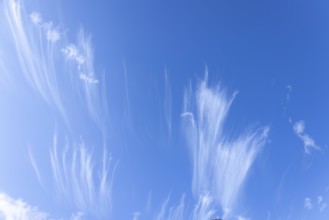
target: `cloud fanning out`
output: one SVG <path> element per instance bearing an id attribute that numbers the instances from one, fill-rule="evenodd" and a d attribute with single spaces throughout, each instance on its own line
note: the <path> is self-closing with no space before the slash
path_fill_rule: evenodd
<path id="1" fill-rule="evenodd" d="M 113 176 L 115 171 L 116 164 L 112 167 L 111 161 L 112 159 L 104 149 L 102 160 L 95 160 L 92 154 L 88 149 L 83 142 L 74 146 L 71 148 L 67 145 L 63 152 L 58 152 L 58 147 L 57 138 L 55 135 L 54 140 L 53 148 L 50 153 L 50 158 L 53 175 L 58 191 L 67 201 L 71 201 L 78 209 L 98 217 L 106 216 L 110 214 L 112 205 L 111 199 L 112 195 Z M 72 152 L 69 151 L 73 148 Z"/>
<path id="2" fill-rule="evenodd" d="M 194 100 L 191 98 L 194 94 L 190 88 L 185 91 L 184 102 L 184 111 L 182 115 L 187 139 L 189 144 L 193 165 L 193 173 L 192 190 L 196 198 L 200 198 L 201 207 L 205 208 L 204 213 L 209 212 L 211 206 L 215 205 L 217 210 L 221 206 L 225 215 L 229 215 L 230 212 L 234 207 L 238 193 L 257 155 L 267 139 L 269 128 L 265 128 L 248 130 L 233 140 L 229 134 L 224 133 L 224 124 L 230 108 L 236 94 L 228 95 L 224 89 L 218 86 L 212 88 L 207 85 L 207 75 L 206 79 L 199 84 L 195 94 L 195 107 L 193 104 Z M 198 219 L 206 219 L 204 218 L 195 218 Z"/>
<path id="3" fill-rule="evenodd" d="M 99 110 L 99 89 L 94 86 L 100 82 L 95 76 L 93 53 L 90 36 L 89 38 L 82 30 L 78 33 L 76 42 L 69 42 L 65 34 L 60 32 L 61 28 L 54 25 L 53 22 L 44 20 L 39 12 L 32 12 L 28 17 L 21 2 L 12 0 L 4 0 L 1 16 L 5 24 L 2 29 L 8 40 L 7 44 L 16 49 L 16 51 L 6 51 L 6 47 L 0 48 L 7 53 L 5 57 L 0 51 L 0 57 L 4 57 L 3 65 L 0 65 L 1 71 L 13 80 L 19 81 L 23 79 L 48 103 L 50 107 L 56 107 L 65 119 L 68 117 L 67 112 L 71 108 L 72 102 L 68 103 L 65 101 L 69 98 L 78 100 L 86 106 L 93 119 L 99 123 L 100 119 Z M 14 72 L 17 74 L 9 74 Z"/>
<path id="4" fill-rule="evenodd" d="M 73 215 L 71 219 L 81 219 L 84 213 L 101 218 L 111 212 L 112 181 L 116 165 L 112 166 L 111 157 L 104 148 L 102 155 L 97 157 L 92 154 L 90 147 L 85 145 L 83 141 L 84 134 L 77 128 L 84 127 L 93 128 L 92 133 L 96 135 L 87 143 L 105 142 L 106 138 L 105 130 L 106 122 L 105 93 L 102 89 L 102 84 L 95 76 L 93 49 L 91 42 L 91 38 L 81 30 L 77 35 L 77 40 L 70 41 L 60 26 L 54 25 L 52 21 L 46 21 L 39 12 L 26 13 L 23 1 L 5 0 L 0 2 L 1 6 L 0 18 L 3 41 L 0 45 L 0 64 L 1 75 L 0 80 L 10 79 L 15 85 L 15 89 L 19 90 L 19 94 L 26 93 L 30 95 L 32 91 L 31 99 L 40 97 L 51 114 L 53 120 L 61 129 L 61 133 L 68 131 L 68 140 L 73 140 L 77 137 L 81 137 L 80 144 L 71 144 L 66 143 L 65 147 L 58 146 L 56 134 L 54 138 L 54 145 L 50 152 L 51 165 L 48 170 L 52 172 L 58 196 L 68 201 L 81 212 Z M 38 157 L 41 153 L 32 146 L 28 150 L 28 156 L 39 182 L 45 188 L 49 188 L 41 183 L 43 179 L 45 184 L 47 176 L 40 172 L 41 161 Z M 17 204 L 12 200 L 7 200 L 12 204 Z M 26 86 L 22 87 L 16 86 L 16 84 Z"/>

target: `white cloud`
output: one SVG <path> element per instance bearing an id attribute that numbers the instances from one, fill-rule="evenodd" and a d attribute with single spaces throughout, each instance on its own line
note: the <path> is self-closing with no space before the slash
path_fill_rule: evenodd
<path id="1" fill-rule="evenodd" d="M 182 114 L 186 138 L 189 144 L 193 165 L 193 177 L 192 186 L 193 194 L 197 197 L 204 195 L 209 195 L 207 200 L 213 200 L 217 207 L 220 205 L 227 216 L 233 208 L 240 189 L 253 163 L 261 148 L 266 142 L 269 130 L 268 127 L 257 129 L 251 129 L 236 138 L 231 138 L 230 134 L 224 133 L 224 123 L 236 93 L 230 96 L 228 96 L 225 90 L 219 86 L 212 88 L 207 85 L 207 74 L 206 79 L 199 84 L 195 93 L 195 106 L 191 105 L 194 101 L 190 99 L 192 97 L 191 86 L 186 90 L 184 98 L 184 111 Z"/>
<path id="2" fill-rule="evenodd" d="M 316 198 L 316 202 L 313 203 L 311 198 L 310 197 L 306 197 L 304 200 L 304 208 L 308 210 L 312 210 L 315 206 L 316 207 L 318 208 L 320 212 L 322 212 L 327 208 L 328 204 L 325 202 L 323 197 L 322 196 L 319 196 Z"/>
<path id="3" fill-rule="evenodd" d="M 213 206 L 213 198 L 210 196 L 206 194 L 199 196 L 198 202 L 195 207 L 193 211 L 193 215 L 192 219 L 195 220 L 211 219 L 215 213 L 215 210 Z"/>
<path id="4" fill-rule="evenodd" d="M 61 49 L 62 53 L 64 54 L 66 58 L 74 61 L 79 65 L 81 65 L 85 63 L 85 58 L 79 51 L 76 45 L 72 44 L 71 44 Z"/>
<path id="5" fill-rule="evenodd" d="M 48 104 L 55 105 L 62 114 L 64 114 L 64 107 L 61 99 L 57 80 L 58 76 L 56 66 L 55 68 L 56 59 L 54 58 L 56 53 L 56 46 L 49 44 L 48 40 L 54 42 L 60 40 L 60 34 L 49 26 L 44 26 L 42 21 L 41 16 L 38 12 L 34 12 L 28 16 L 26 14 L 23 7 L 21 5 L 20 1 L 8 0 L 4 2 L 0 17 L 5 21 L 9 29 L 3 28 L 1 33 L 11 39 L 10 43 L 13 47 L 12 55 L 14 51 L 17 59 L 15 63 L 7 70 L 11 72 L 12 78 L 22 75 L 28 83 Z M 42 37 L 40 34 L 40 30 L 44 32 L 46 37 Z M 9 65 L 12 63 L 9 59 L 6 64 Z"/>
<path id="6" fill-rule="evenodd" d="M 313 207 L 312 203 L 311 198 L 307 197 L 304 199 L 304 207 L 309 210 L 311 210 Z"/>
<path id="7" fill-rule="evenodd" d="M 111 213 L 112 201 L 112 192 L 113 178 L 116 166 L 116 163 L 113 168 L 111 162 L 112 158 L 104 149 L 103 157 L 100 163 L 96 163 L 100 160 L 94 160 L 92 153 L 88 150 L 82 140 L 80 144 L 72 146 L 72 152 L 67 144 L 66 147 L 62 152 L 58 152 L 58 147 L 57 138 L 55 134 L 53 148 L 50 153 L 51 166 L 53 175 L 59 195 L 65 198 L 66 201 L 70 201 L 80 210 L 98 217 L 106 216 Z"/>
<path id="8" fill-rule="evenodd" d="M 55 42 L 59 40 L 61 36 L 59 32 L 58 31 L 53 29 L 49 29 L 48 31 L 47 29 L 47 39 L 53 42 Z"/>
<path id="9" fill-rule="evenodd" d="M 160 212 L 156 215 L 155 220 L 176 220 L 187 219 L 183 216 L 185 216 L 185 197 L 184 194 L 181 198 L 179 205 L 170 207 L 170 209 L 168 206 L 170 198 L 170 196 L 167 197 L 167 198 L 162 204 Z"/>
<path id="10" fill-rule="evenodd" d="M 39 210 L 38 207 L 31 206 L 20 199 L 14 199 L 6 195 L 7 194 L 0 193 L 0 219 L 13 220 L 44 220 L 48 219 L 48 214 Z"/>
<path id="11" fill-rule="evenodd" d="M 310 154 L 312 150 L 320 150 L 320 148 L 315 142 L 309 135 L 305 133 L 305 124 L 302 120 L 295 123 L 294 122 L 293 129 L 295 133 L 302 141 L 304 145 L 305 154 L 306 153 Z"/>
<path id="12" fill-rule="evenodd" d="M 32 12 L 30 15 L 30 18 L 32 22 L 36 25 L 40 25 L 42 23 L 42 19 L 40 13 L 36 12 Z"/>
<path id="13" fill-rule="evenodd" d="M 14 82 L 26 83 L 27 87 L 17 88 L 22 92 L 32 93 L 31 97 L 39 96 L 47 105 L 56 122 L 63 123 L 58 127 L 72 131 L 77 127 L 73 120 L 68 120 L 72 113 L 79 114 L 85 118 L 90 116 L 101 131 L 95 131 L 101 133 L 106 129 L 106 109 L 104 110 L 106 92 L 94 85 L 100 82 L 96 77 L 94 66 L 93 51 L 90 37 L 81 30 L 78 34 L 78 39 L 71 44 L 66 40 L 67 36 L 60 32 L 60 28 L 49 21 L 44 21 L 39 11 L 28 14 L 23 6 L 24 1 L 4 0 L 1 4 L 0 14 L 1 26 L 1 34 L 6 41 L 0 41 L 0 71 L 5 73 L 0 76 L 1 84 L 7 76 Z M 104 149 L 103 158 L 98 159 L 94 157 L 88 147 L 82 142 L 71 147 L 67 146 L 64 150 L 57 145 L 57 137 L 54 137 L 54 146 L 50 153 L 51 168 L 59 196 L 71 201 L 79 210 L 96 213 L 109 212 L 111 208 L 112 181 L 115 168 L 108 154 Z M 41 175 L 37 161 L 29 148 L 28 156 L 40 184 L 46 178 Z M 6 53 L 1 50 L 8 47 L 10 51 L 10 58 L 4 57 Z M 71 219 L 81 219 L 82 215 L 76 212 Z M 79 108 L 79 111 L 71 111 Z M 91 125 L 86 122 L 86 126 Z"/>
<path id="14" fill-rule="evenodd" d="M 98 80 L 94 78 L 94 76 L 90 74 L 91 75 L 83 74 L 85 73 L 80 73 L 79 78 L 87 83 L 96 84 L 98 83 Z"/>
<path id="15" fill-rule="evenodd" d="M 15 63 L 11 60 L 1 61 L 0 65 L 1 71 L 5 71 L 7 76 L 13 79 L 21 80 L 20 77 L 24 79 L 32 89 L 38 93 L 51 107 L 55 106 L 65 120 L 68 120 L 68 109 L 71 108 L 66 101 L 68 97 L 78 99 L 79 103 L 85 105 L 90 115 L 94 120 L 97 125 L 103 129 L 104 125 L 104 115 L 101 102 L 100 89 L 95 86 L 99 81 L 95 73 L 93 51 L 90 37 L 81 30 L 78 34 L 76 42 L 68 43 L 67 38 L 51 21 L 47 22 L 43 21 L 41 14 L 35 11 L 28 15 L 25 10 L 20 1 L 10 0 L 5 0 L 0 14 L 0 18 L 5 25 L 2 29 L 2 35 L 6 36 L 9 42 L 5 43 L 11 45 L 16 49 L 9 51 L 15 55 Z M 6 48 L 7 44 L 2 46 L 0 42 L 0 48 Z M 60 53 L 67 59 L 61 59 Z M 6 64 L 4 67 L 2 61 Z M 73 62 L 73 65 L 67 65 Z"/>

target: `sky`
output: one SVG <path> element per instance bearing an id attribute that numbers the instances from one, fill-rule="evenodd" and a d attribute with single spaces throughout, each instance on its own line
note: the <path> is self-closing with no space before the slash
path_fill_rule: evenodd
<path id="1" fill-rule="evenodd" d="M 218 218 L 225 220 L 282 220 L 311 219 L 324 220 L 329 218 L 329 191 L 328 158 L 329 104 L 326 98 L 329 93 L 329 2 L 322 0 L 229 0 L 165 0 L 140 0 L 82 1 L 0 0 L 0 219 L 12 220 L 87 219 L 177 220 L 181 219 L 204 220 Z"/>

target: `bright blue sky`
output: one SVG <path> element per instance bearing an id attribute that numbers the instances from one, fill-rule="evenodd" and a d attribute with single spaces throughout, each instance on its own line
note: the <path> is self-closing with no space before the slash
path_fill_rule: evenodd
<path id="1" fill-rule="evenodd" d="M 148 1 L 117 0 L 109 1 L 30 1 L 0 0 L 0 190 L 0 219 L 150 219 L 163 220 L 189 219 L 200 220 L 221 217 L 225 220 L 252 220 L 327 219 L 329 215 L 328 137 L 329 107 L 327 100 L 329 76 L 329 3 L 321 0 L 264 1 L 260 0 L 242 1 Z"/>

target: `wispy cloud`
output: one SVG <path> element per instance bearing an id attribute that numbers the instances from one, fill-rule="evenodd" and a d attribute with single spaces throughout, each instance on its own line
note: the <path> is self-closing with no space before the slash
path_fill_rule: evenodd
<path id="1" fill-rule="evenodd" d="M 314 207 L 313 206 L 311 198 L 307 197 L 304 199 L 304 208 L 308 209 L 309 210 L 310 210 Z"/>
<path id="2" fill-rule="evenodd" d="M 157 220 L 175 220 L 186 219 L 185 214 L 185 196 L 183 195 L 178 205 L 176 206 L 167 207 L 169 206 L 169 204 L 170 196 L 168 196 L 166 200 L 162 203 L 161 209 L 154 219 Z"/>
<path id="3" fill-rule="evenodd" d="M 79 220 L 83 219 L 84 213 L 80 212 L 76 212 L 78 213 L 73 213 L 70 219 L 71 220 Z"/>
<path id="4" fill-rule="evenodd" d="M 3 3 L 2 13 L 1 13 L 9 27 L 9 31 L 3 30 L 3 34 L 7 34 L 11 36 L 12 41 L 11 43 L 15 46 L 19 70 L 34 90 L 38 92 L 49 104 L 52 103 L 64 114 L 64 108 L 60 96 L 59 89 L 57 85 L 57 80 L 54 56 L 56 53 L 57 42 L 60 38 L 59 32 L 54 28 L 53 28 L 51 23 L 46 23 L 42 21 L 41 15 L 36 12 L 32 13 L 29 20 L 20 1 L 8 0 Z M 43 32 L 45 36 L 39 34 Z M 30 21 L 31 18 L 32 24 Z"/>
<path id="5" fill-rule="evenodd" d="M 327 207 L 329 205 L 326 203 L 321 203 L 319 206 L 320 212 L 324 211 Z"/>
<path id="6" fill-rule="evenodd" d="M 40 210 L 37 206 L 33 206 L 27 203 L 21 199 L 15 199 L 3 193 L 0 193 L 0 219 L 9 220 L 55 220 L 55 218 L 52 218 L 49 213 Z M 72 213 L 71 217 L 64 218 L 60 218 L 60 219 L 81 220 L 82 220 L 84 215 L 82 212 Z"/>
<path id="7" fill-rule="evenodd" d="M 172 125 L 172 103 L 171 98 L 172 100 L 171 93 L 171 89 L 169 76 L 167 71 L 165 71 L 165 76 L 164 74 L 165 82 L 165 94 L 164 105 L 165 119 L 168 132 L 169 136 L 171 135 Z"/>
<path id="8" fill-rule="evenodd" d="M 250 219 L 243 216 L 239 216 L 238 215 L 237 220 L 248 220 Z"/>
<path id="9" fill-rule="evenodd" d="M 304 145 L 305 154 L 306 153 L 310 154 L 312 150 L 320 150 L 320 148 L 315 142 L 309 135 L 305 133 L 305 124 L 302 120 L 295 123 L 294 122 L 293 129 L 295 133 L 302 141 Z"/>
<path id="10" fill-rule="evenodd" d="M 49 215 L 50 214 L 40 211 L 38 207 L 32 206 L 24 202 L 23 200 L 19 199 L 14 199 L 5 194 L 1 193 L 0 194 L 0 219 L 13 220 L 19 219 L 22 220 L 44 220 L 48 219 Z"/>
<path id="11" fill-rule="evenodd" d="M 82 30 L 78 32 L 76 41 L 68 41 L 64 31 L 61 32 L 61 27 L 54 25 L 52 21 L 46 21 L 39 12 L 35 11 L 29 14 L 25 10 L 23 3 L 21 1 L 9 0 L 5 0 L 0 15 L 6 25 L 2 28 L 2 35 L 9 39 L 7 43 L 12 45 L 16 50 L 9 52 L 16 57 L 18 62 L 13 63 L 12 60 L 6 60 L 5 65 L 0 65 L 1 71 L 9 72 L 12 74 L 5 74 L 12 78 L 22 77 L 26 80 L 33 90 L 37 92 L 51 107 L 55 106 L 67 121 L 67 110 L 71 108 L 72 102 L 67 105 L 67 98 L 69 97 L 85 104 L 92 118 L 100 125 L 102 124 L 101 118 L 104 116 L 100 106 L 100 89 L 96 86 L 100 83 L 95 74 L 93 50 L 91 42 L 91 37 Z M 5 46 L 0 44 L 1 48 Z"/>
<path id="12" fill-rule="evenodd" d="M 28 155 L 32 166 L 34 170 L 37 177 L 38 181 L 41 186 L 43 186 L 43 185 L 39 169 L 36 162 L 34 158 L 34 156 L 32 152 L 31 148 L 28 148 Z"/>
<path id="13" fill-rule="evenodd" d="M 112 192 L 113 178 L 117 163 L 113 165 L 111 156 L 104 150 L 101 163 L 97 163 L 99 160 L 94 159 L 92 154 L 85 145 L 82 139 L 80 144 L 75 144 L 71 149 L 67 144 L 65 149 L 60 153 L 58 149 L 57 137 L 55 134 L 54 139 L 53 147 L 50 153 L 50 158 L 53 177 L 55 181 L 58 193 L 68 201 L 70 201 L 80 210 L 86 213 L 90 213 L 95 216 L 99 217 L 108 215 L 111 213 L 112 201 Z"/>
<path id="14" fill-rule="evenodd" d="M 193 172 L 192 191 L 196 198 L 203 196 L 202 202 L 205 200 L 215 204 L 217 209 L 221 206 L 225 215 L 229 215 L 235 204 L 238 193 L 255 159 L 262 147 L 266 142 L 269 130 L 268 127 L 248 130 L 236 138 L 231 138 L 231 135 L 224 132 L 224 124 L 230 108 L 236 94 L 228 95 L 226 91 L 219 86 L 211 87 L 207 86 L 207 73 L 205 80 L 200 82 L 195 93 L 195 100 L 191 99 L 193 92 L 191 86 L 185 91 L 184 100 L 184 111 L 182 114 L 186 137 L 189 144 L 193 165 Z"/>
<path id="15" fill-rule="evenodd" d="M 211 219 L 211 216 L 212 218 L 216 211 L 216 210 L 213 204 L 213 197 L 205 194 L 199 196 L 198 201 L 193 211 L 193 215 L 192 219 L 194 220 Z"/>
<path id="16" fill-rule="evenodd" d="M 53 120 L 60 123 L 59 127 L 63 128 L 63 132 L 70 130 L 70 135 L 66 138 L 74 140 L 76 136 L 81 136 L 73 131 L 82 124 L 87 127 L 96 124 L 101 130 L 91 132 L 102 138 L 104 143 L 106 139 L 106 100 L 106 94 L 103 83 L 99 80 L 94 67 L 94 58 L 91 37 L 82 30 L 77 35 L 77 40 L 69 40 L 62 28 L 45 18 L 38 12 L 26 13 L 24 6 L 24 1 L 14 0 L 3 0 L 1 4 L 0 14 L 1 26 L 1 34 L 6 41 L 0 41 L 0 58 L 5 57 L 7 51 L 2 53 L 2 48 L 10 48 L 10 58 L 0 59 L 0 70 L 6 74 L 0 74 L 0 82 L 4 81 L 6 76 L 16 82 L 23 82 L 25 88 L 17 88 L 24 92 L 34 93 L 32 97 L 41 98 L 49 108 L 50 115 L 54 116 Z M 71 201 L 74 206 L 85 213 L 91 213 L 97 216 L 111 211 L 111 200 L 113 179 L 116 163 L 114 165 L 109 154 L 104 150 L 100 158 L 95 157 L 90 147 L 86 146 L 82 140 L 79 144 L 66 144 L 63 149 L 57 142 L 57 135 L 54 135 L 54 145 L 50 152 L 51 169 L 58 195 L 66 200 Z M 40 172 L 41 163 L 38 164 L 38 157 L 34 157 L 32 149 L 28 148 L 28 156 L 40 184 L 48 176 L 42 176 Z M 71 219 L 82 219 L 82 212 L 72 215 Z M 84 120 L 77 123 L 73 120 L 78 116 Z M 89 142 L 94 143 L 94 139 Z M 71 118 L 72 114 L 76 114 Z"/>
<path id="17" fill-rule="evenodd" d="M 322 196 L 318 196 L 317 199 L 317 205 L 320 211 L 321 212 L 325 210 L 327 208 L 328 204 L 325 202 L 323 197 Z"/>

